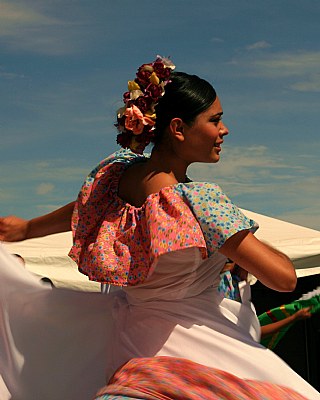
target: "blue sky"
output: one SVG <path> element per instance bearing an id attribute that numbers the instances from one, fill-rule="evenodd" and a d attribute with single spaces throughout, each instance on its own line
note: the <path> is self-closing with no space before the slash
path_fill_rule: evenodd
<path id="1" fill-rule="evenodd" d="M 139 65 L 153 61 L 156 55 L 170 56 L 179 70 L 197 74 L 213 83 L 224 107 L 224 120 L 231 134 L 226 138 L 220 163 L 215 165 L 194 165 L 189 172 L 191 178 L 218 182 L 240 207 L 320 230 L 320 160 L 319 124 L 320 96 L 320 2 L 311 0 L 223 0 L 148 0 L 122 1 L 96 0 L 52 0 L 0 1 L 0 123 L 1 135 L 0 158 L 0 215 L 14 214 L 29 218 L 48 212 L 74 199 L 87 173 L 102 159 L 116 149 L 115 112 L 120 105 L 128 80 L 133 78 Z"/>

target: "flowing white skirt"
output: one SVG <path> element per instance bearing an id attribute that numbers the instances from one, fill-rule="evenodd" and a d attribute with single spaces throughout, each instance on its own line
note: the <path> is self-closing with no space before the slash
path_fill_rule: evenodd
<path id="1" fill-rule="evenodd" d="M 0 247 L 0 376 L 0 400 L 61 400 L 91 400 L 99 388 L 103 386 L 115 370 L 132 357 L 162 355 L 181 357 L 230 372 L 240 377 L 269 381 L 288 386 L 312 400 L 320 399 L 320 394 L 293 371 L 273 353 L 254 341 L 258 324 L 253 310 L 248 305 L 220 299 L 211 289 L 193 298 L 171 301 L 132 302 L 123 290 L 107 295 L 52 288 L 41 282 L 21 266 L 16 260 Z"/>

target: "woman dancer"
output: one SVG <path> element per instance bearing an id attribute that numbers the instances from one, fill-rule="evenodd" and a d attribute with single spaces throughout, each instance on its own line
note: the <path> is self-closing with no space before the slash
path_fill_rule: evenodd
<path id="1" fill-rule="evenodd" d="M 219 291 L 219 275 L 228 257 L 270 288 L 281 291 L 293 290 L 296 283 L 295 271 L 289 259 L 283 254 L 257 240 L 253 234 L 258 226 L 242 214 L 216 184 L 191 182 L 187 177 L 187 167 L 194 162 L 214 163 L 219 161 L 223 142 L 228 130 L 222 121 L 222 106 L 211 84 L 196 76 L 172 71 L 174 67 L 170 60 L 158 58 L 152 63 L 142 65 L 124 95 L 124 107 L 117 112 L 118 143 L 124 148 L 104 160 L 87 178 L 76 201 L 51 214 L 29 221 L 8 217 L 0 221 L 2 240 L 16 240 L 66 230 L 70 227 L 71 209 L 74 244 L 69 254 L 78 264 L 79 270 L 93 280 L 121 286 L 125 289 L 106 296 L 95 293 L 81 293 L 65 290 L 52 290 L 37 281 L 1 250 L 0 288 L 1 312 L 0 374 L 13 399 L 88 399 L 122 365 L 132 358 L 162 356 L 182 358 L 235 375 L 239 378 L 265 381 L 290 387 L 310 399 L 319 399 L 320 395 L 273 353 L 259 344 L 260 326 L 250 299 L 249 286 L 244 282 L 240 286 L 240 297 L 237 301 L 226 298 Z M 151 142 L 155 143 L 151 155 L 143 155 L 144 147 Z"/>

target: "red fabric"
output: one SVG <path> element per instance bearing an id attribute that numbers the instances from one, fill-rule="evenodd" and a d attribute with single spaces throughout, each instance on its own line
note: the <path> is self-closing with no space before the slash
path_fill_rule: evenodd
<path id="1" fill-rule="evenodd" d="M 169 357 L 156 357 L 152 358 L 136 358 L 131 360 L 116 372 L 107 386 L 100 390 L 97 396 L 108 395 L 120 395 L 145 399 L 178 400 L 198 400 L 202 399 L 213 400 L 306 400 L 306 398 L 289 388 L 270 383 L 251 380 L 244 380 L 224 371 L 204 366 L 185 359 Z"/>

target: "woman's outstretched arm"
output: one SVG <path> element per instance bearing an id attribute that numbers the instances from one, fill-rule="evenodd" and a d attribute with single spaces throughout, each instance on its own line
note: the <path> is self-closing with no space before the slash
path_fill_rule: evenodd
<path id="1" fill-rule="evenodd" d="M 45 236 L 46 235 L 63 232 L 71 230 L 71 219 L 75 202 L 71 202 L 50 213 L 28 220 L 13 216 L 0 217 L 0 240 L 10 242 Z"/>

